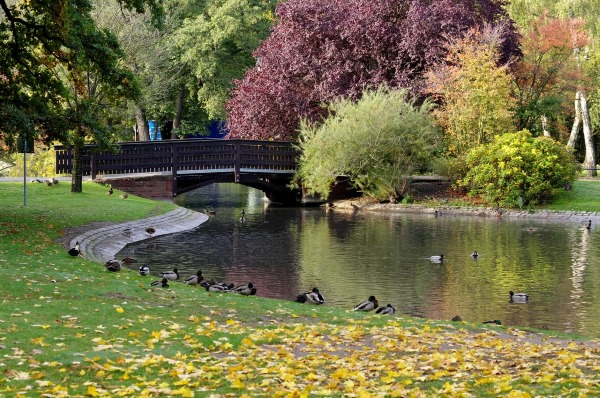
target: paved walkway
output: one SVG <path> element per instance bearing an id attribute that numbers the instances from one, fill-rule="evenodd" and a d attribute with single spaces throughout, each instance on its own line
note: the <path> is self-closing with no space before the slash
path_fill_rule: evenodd
<path id="1" fill-rule="evenodd" d="M 75 246 L 76 242 L 80 242 L 81 255 L 90 260 L 103 263 L 109 260 L 115 259 L 115 255 L 128 244 L 149 239 L 153 237 L 185 231 L 197 227 L 208 219 L 208 215 L 183 208 L 179 208 L 168 213 L 158 216 L 108 226 L 88 231 L 77 236 L 71 240 L 71 247 Z M 155 232 L 151 235 L 144 230 L 149 227 L 155 228 Z"/>

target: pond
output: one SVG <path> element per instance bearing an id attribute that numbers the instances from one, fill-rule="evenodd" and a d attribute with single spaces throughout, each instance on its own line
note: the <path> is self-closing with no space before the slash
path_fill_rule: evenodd
<path id="1" fill-rule="evenodd" d="M 460 315 L 464 321 L 477 322 L 498 319 L 503 325 L 536 327 L 600 337 L 600 229 L 587 230 L 578 222 L 560 222 L 532 219 L 498 219 L 494 217 L 393 213 L 353 212 L 318 208 L 283 208 L 269 206 L 262 192 L 236 184 L 215 184 L 175 198 L 177 204 L 197 210 L 214 212 L 207 222 L 192 231 L 155 238 L 126 247 L 118 256 L 132 256 L 149 265 L 153 275 L 177 267 L 184 278 L 201 269 L 206 277 L 238 284 L 251 282 L 256 285 L 259 296 L 291 300 L 299 293 L 318 287 L 326 301 L 325 305 L 349 309 L 373 294 L 382 306 L 391 303 L 398 313 L 444 320 Z M 510 303 L 509 290 L 529 293 L 528 303 Z M 444 253 L 444 263 L 433 263 L 429 257 Z M 470 257 L 475 249 L 480 255 L 476 261 Z M 240 221 L 241 210 L 245 210 L 245 222 Z"/>

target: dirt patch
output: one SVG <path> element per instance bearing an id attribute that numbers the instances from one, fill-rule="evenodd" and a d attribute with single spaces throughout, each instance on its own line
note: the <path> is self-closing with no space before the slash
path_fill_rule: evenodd
<path id="1" fill-rule="evenodd" d="M 92 223 L 77 227 L 70 227 L 65 229 L 63 236 L 62 236 L 56 240 L 63 248 L 68 249 L 70 248 L 70 242 L 76 237 L 84 233 L 89 231 L 107 226 L 117 224 L 114 222 L 92 222 Z"/>

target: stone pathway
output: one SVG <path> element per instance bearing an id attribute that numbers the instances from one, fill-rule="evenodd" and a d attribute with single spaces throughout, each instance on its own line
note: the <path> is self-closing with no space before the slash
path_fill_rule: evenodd
<path id="1" fill-rule="evenodd" d="M 115 258 L 114 256 L 128 244 L 145 240 L 158 236 L 190 230 L 202 224 L 208 219 L 208 215 L 183 208 L 179 208 L 168 213 L 161 215 L 139 220 L 116 224 L 92 230 L 83 233 L 73 238 L 70 243 L 70 247 L 74 247 L 76 242 L 80 242 L 81 255 L 89 260 L 104 263 Z M 149 227 L 155 228 L 155 232 L 151 235 L 144 230 Z"/>

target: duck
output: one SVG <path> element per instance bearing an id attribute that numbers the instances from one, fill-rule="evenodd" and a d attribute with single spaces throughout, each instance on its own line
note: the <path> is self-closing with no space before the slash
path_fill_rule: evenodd
<path id="1" fill-rule="evenodd" d="M 244 223 L 246 219 L 245 216 L 245 210 L 243 209 L 240 216 L 239 221 L 243 223 L 243 221 Z"/>
<path id="2" fill-rule="evenodd" d="M 251 295 L 255 295 L 257 290 L 254 286 L 253 283 L 247 283 L 249 284 L 237 286 L 233 291 L 233 292 L 247 296 Z"/>
<path id="3" fill-rule="evenodd" d="M 226 285 L 222 283 L 218 283 L 212 284 L 208 282 L 204 282 L 200 284 L 209 292 L 225 293 L 230 291 L 230 285 Z"/>
<path id="4" fill-rule="evenodd" d="M 171 271 L 164 271 L 159 273 L 160 276 L 169 280 L 175 280 L 179 279 L 179 275 L 178 270 L 179 269 L 175 268 Z"/>
<path id="5" fill-rule="evenodd" d="M 377 315 L 378 314 L 385 315 L 391 315 L 395 314 L 395 309 L 392 305 L 388 303 L 385 307 L 381 307 L 376 310 Z"/>
<path id="6" fill-rule="evenodd" d="M 159 280 L 154 281 L 149 285 L 152 287 L 156 287 L 167 288 L 169 287 L 167 278 L 161 278 L 163 279 L 159 281 Z"/>
<path id="7" fill-rule="evenodd" d="M 109 188 L 107 192 L 107 196 L 108 194 L 109 196 L 113 194 L 114 192 L 112 186 L 113 185 L 108 184 L 108 188 Z"/>
<path id="8" fill-rule="evenodd" d="M 430 260 L 433 262 L 440 263 L 438 262 L 443 262 L 444 258 L 445 258 L 444 254 L 436 255 L 430 257 Z"/>
<path id="9" fill-rule="evenodd" d="M 473 251 L 471 255 L 471 257 L 473 260 L 477 260 L 479 256 L 479 255 L 477 251 Z"/>
<path id="10" fill-rule="evenodd" d="M 126 199 L 128 198 L 128 194 L 127 192 L 123 192 L 119 197 L 122 199 Z"/>
<path id="11" fill-rule="evenodd" d="M 355 306 L 353 310 L 356 311 L 371 311 L 378 307 L 378 302 L 375 296 L 369 296 L 368 300 L 361 303 Z"/>
<path id="12" fill-rule="evenodd" d="M 525 293 L 514 293 L 513 291 L 509 291 L 510 298 L 510 302 L 527 302 L 529 297 L 529 295 Z"/>
<path id="13" fill-rule="evenodd" d="M 125 264 L 131 264 L 136 263 L 139 261 L 135 258 L 131 257 L 126 257 L 122 259 L 121 262 Z"/>
<path id="14" fill-rule="evenodd" d="M 584 221 L 581 223 L 584 223 L 587 230 L 591 230 L 593 228 L 592 221 L 591 219 L 586 222 Z"/>
<path id="15" fill-rule="evenodd" d="M 81 242 L 77 241 L 74 247 L 69 249 L 68 254 L 72 256 L 77 256 L 81 253 L 80 248 L 80 243 Z"/>
<path id="16" fill-rule="evenodd" d="M 196 274 L 190 276 L 185 279 L 184 283 L 188 285 L 192 285 L 196 286 L 196 285 L 200 284 L 201 281 L 203 281 L 204 277 L 201 270 L 198 270 Z"/>
<path id="17" fill-rule="evenodd" d="M 303 293 L 298 295 L 295 301 L 297 302 L 304 303 L 306 302 L 319 305 L 324 303 L 325 302 L 324 298 L 321 293 L 320 293 L 318 288 L 314 287 L 310 292 Z"/>
<path id="18" fill-rule="evenodd" d="M 149 234 L 151 237 L 156 231 L 157 230 L 153 227 L 147 227 L 145 230 L 145 232 Z"/>
<path id="19" fill-rule="evenodd" d="M 138 271 L 141 276 L 146 276 L 150 274 L 150 269 L 147 265 L 143 265 L 139 267 Z"/>
<path id="20" fill-rule="evenodd" d="M 116 260 L 110 260 L 105 263 L 106 270 L 113 272 L 118 272 L 120 271 L 122 266 L 120 261 Z"/>
<path id="21" fill-rule="evenodd" d="M 489 324 L 502 325 L 501 321 L 496 319 L 496 320 L 483 321 L 482 323 L 485 324 Z"/>

